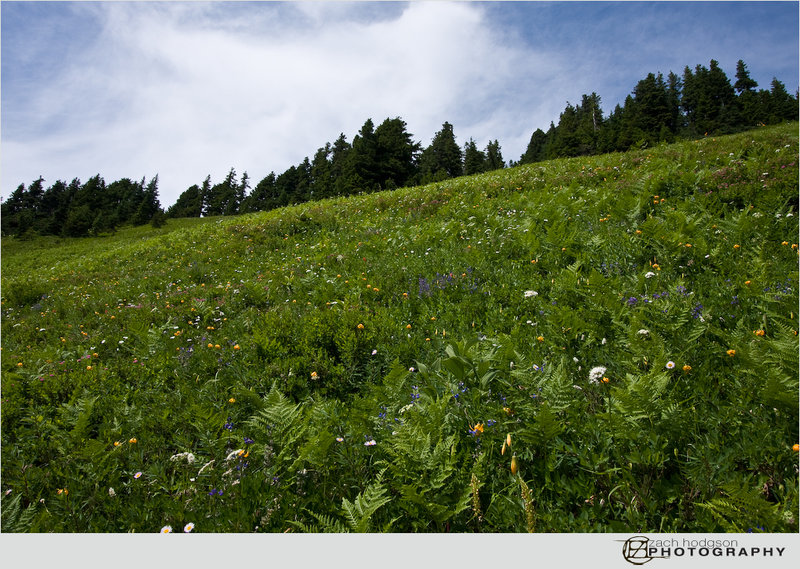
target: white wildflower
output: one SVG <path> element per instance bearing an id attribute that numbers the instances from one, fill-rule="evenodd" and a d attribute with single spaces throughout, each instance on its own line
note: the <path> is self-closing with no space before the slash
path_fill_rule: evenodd
<path id="1" fill-rule="evenodd" d="M 591 369 L 589 373 L 589 379 L 590 383 L 598 384 L 604 375 L 606 371 L 606 367 L 598 366 Z"/>
<path id="2" fill-rule="evenodd" d="M 109 487 L 108 492 L 109 496 L 111 497 L 115 497 L 116 495 L 116 493 L 113 487 Z"/>
<path id="3" fill-rule="evenodd" d="M 655 274 L 655 273 L 651 271 L 649 271 L 645 274 L 645 278 L 649 279 L 650 278 L 656 275 Z"/>
<path id="4" fill-rule="evenodd" d="M 170 459 L 172 461 L 176 461 L 184 459 L 190 464 L 195 462 L 195 457 L 192 453 L 188 452 L 180 453 L 173 455 Z"/>
<path id="5" fill-rule="evenodd" d="M 229 461 L 245 453 L 243 449 L 236 449 L 238 450 L 231 451 L 226 457 L 226 461 Z"/>
<path id="6" fill-rule="evenodd" d="M 538 296 L 538 292 L 533 290 L 527 290 L 529 291 L 525 291 L 524 294 L 525 298 L 528 298 Z"/>
<path id="7" fill-rule="evenodd" d="M 638 332 L 639 335 L 643 336 L 647 336 L 649 335 L 649 331 L 645 329 L 640 329 Z"/>

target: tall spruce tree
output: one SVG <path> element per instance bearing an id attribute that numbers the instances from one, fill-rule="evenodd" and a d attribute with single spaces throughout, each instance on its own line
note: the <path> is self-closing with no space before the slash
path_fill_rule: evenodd
<path id="1" fill-rule="evenodd" d="M 465 175 L 471 175 L 481 173 L 486 171 L 486 167 L 487 159 L 485 154 L 477 148 L 476 144 L 471 137 L 464 147 L 464 162 L 463 171 Z"/>
<path id="2" fill-rule="evenodd" d="M 419 160 L 419 173 L 418 180 L 422 183 L 437 181 L 462 175 L 463 171 L 462 155 L 461 150 L 456 142 L 453 127 L 449 122 L 444 122 L 441 130 L 434 135 L 431 143 L 422 153 Z"/>
<path id="3" fill-rule="evenodd" d="M 390 189 L 404 186 L 409 182 L 415 171 L 415 159 L 419 149 L 419 145 L 413 142 L 411 134 L 406 131 L 407 125 L 401 118 L 397 117 L 392 119 L 387 118 L 375 129 L 376 152 L 375 181 L 381 189 Z"/>
<path id="4" fill-rule="evenodd" d="M 491 171 L 501 169 L 505 167 L 505 163 L 503 159 L 499 142 L 495 139 L 494 141 L 490 141 L 485 149 L 486 157 L 486 170 Z"/>
<path id="5" fill-rule="evenodd" d="M 173 205 L 168 208 L 167 213 L 167 217 L 174 218 L 201 217 L 202 213 L 202 193 L 200 187 L 195 184 L 190 187 L 181 194 Z"/>

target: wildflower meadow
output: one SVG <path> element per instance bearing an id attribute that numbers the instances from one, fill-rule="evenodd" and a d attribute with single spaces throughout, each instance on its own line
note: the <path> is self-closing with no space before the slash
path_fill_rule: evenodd
<path id="1" fill-rule="evenodd" d="M 242 216 L 169 220 L 165 227 L 130 227 L 100 238 L 2 238 L 2 532 L 798 532 L 798 125 L 791 123 L 736 134 L 590 157 L 559 159 L 421 186 L 327 200 Z"/>

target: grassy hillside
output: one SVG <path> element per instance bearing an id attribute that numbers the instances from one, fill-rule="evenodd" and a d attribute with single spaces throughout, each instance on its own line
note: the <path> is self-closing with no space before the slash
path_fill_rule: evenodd
<path id="1" fill-rule="evenodd" d="M 550 161 L 421 187 L 322 202 L 232 218 L 172 220 L 163 229 L 135 228 L 102 239 L 2 241 L 2 531 L 148 532 L 194 524 L 194 531 L 657 532 L 798 531 L 798 124 L 620 154 Z"/>

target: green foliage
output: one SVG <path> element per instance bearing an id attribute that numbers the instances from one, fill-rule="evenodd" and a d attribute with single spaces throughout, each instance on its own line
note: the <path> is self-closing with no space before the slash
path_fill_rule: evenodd
<path id="1" fill-rule="evenodd" d="M 798 411 L 797 128 L 786 125 L 617 154 L 542 162 L 409 188 L 333 199 L 234 217 L 170 219 L 164 227 L 124 227 L 100 238 L 2 238 L 2 530 L 12 532 L 147 532 L 194 523 L 196 532 L 712 532 L 765 531 L 796 532 Z M 320 159 L 295 177 L 324 174 Z"/>

